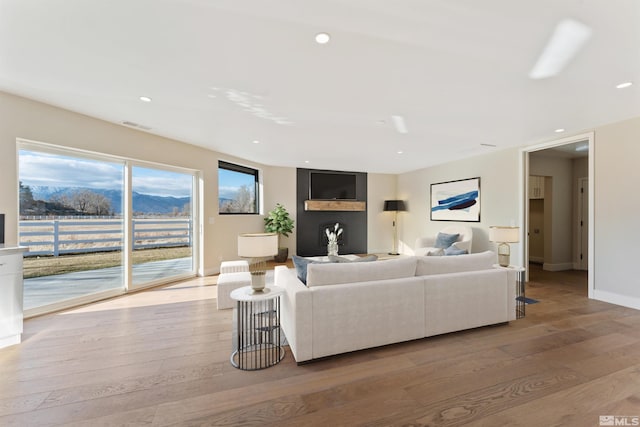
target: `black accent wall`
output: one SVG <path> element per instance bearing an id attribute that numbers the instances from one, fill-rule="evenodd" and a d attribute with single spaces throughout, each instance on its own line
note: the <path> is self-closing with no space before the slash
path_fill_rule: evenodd
<path id="1" fill-rule="evenodd" d="M 343 172 L 298 168 L 297 173 L 297 213 L 296 224 L 297 246 L 296 252 L 300 256 L 327 256 L 327 242 L 324 229 L 328 227 L 332 229 L 336 222 L 340 224 L 344 231 L 339 241 L 339 254 L 362 254 L 367 253 L 367 211 L 305 211 L 304 201 L 309 200 L 309 173 L 314 172 Z M 360 172 L 346 172 L 352 174 L 356 174 L 356 200 L 367 202 L 367 174 Z"/>

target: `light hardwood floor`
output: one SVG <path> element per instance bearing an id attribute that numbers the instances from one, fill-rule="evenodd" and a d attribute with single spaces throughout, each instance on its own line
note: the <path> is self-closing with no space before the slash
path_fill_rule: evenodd
<path id="1" fill-rule="evenodd" d="M 541 302 L 527 306 L 526 318 L 504 325 L 478 329 L 352 353 L 297 366 L 289 352 L 279 365 L 257 372 L 238 371 L 230 365 L 232 310 L 217 311 L 215 277 L 193 279 L 167 287 L 142 292 L 26 321 L 23 344 L 0 350 L 0 426 L 77 425 L 153 425 L 206 426 L 213 425 L 345 426 L 430 425 L 499 426 L 599 426 L 599 415 L 640 415 L 640 311 L 586 299 L 586 272 L 545 273 L 533 267 L 526 295 Z"/>

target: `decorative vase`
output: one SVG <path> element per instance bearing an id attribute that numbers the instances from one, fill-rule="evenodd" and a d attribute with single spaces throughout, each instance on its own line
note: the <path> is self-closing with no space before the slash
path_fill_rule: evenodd
<path id="1" fill-rule="evenodd" d="M 336 242 L 329 242 L 327 246 L 327 250 L 328 256 L 337 256 L 338 254 L 338 243 Z"/>

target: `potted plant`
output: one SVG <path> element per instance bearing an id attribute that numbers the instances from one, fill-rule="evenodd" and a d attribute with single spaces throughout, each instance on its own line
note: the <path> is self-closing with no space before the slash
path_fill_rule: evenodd
<path id="1" fill-rule="evenodd" d="M 264 219 L 265 223 L 265 232 L 278 233 L 278 254 L 273 258 L 276 262 L 281 263 L 286 262 L 288 255 L 288 247 L 280 247 L 280 236 L 282 235 L 286 237 L 294 230 L 294 220 L 290 218 L 288 211 L 280 204 L 278 203 L 268 214 Z"/>

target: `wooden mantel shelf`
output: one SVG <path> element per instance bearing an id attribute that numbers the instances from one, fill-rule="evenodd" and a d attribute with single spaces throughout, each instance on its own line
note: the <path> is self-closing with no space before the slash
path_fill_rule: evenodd
<path id="1" fill-rule="evenodd" d="M 366 211 L 366 202 L 362 201 L 340 200 L 306 200 L 304 205 L 305 211 Z"/>

